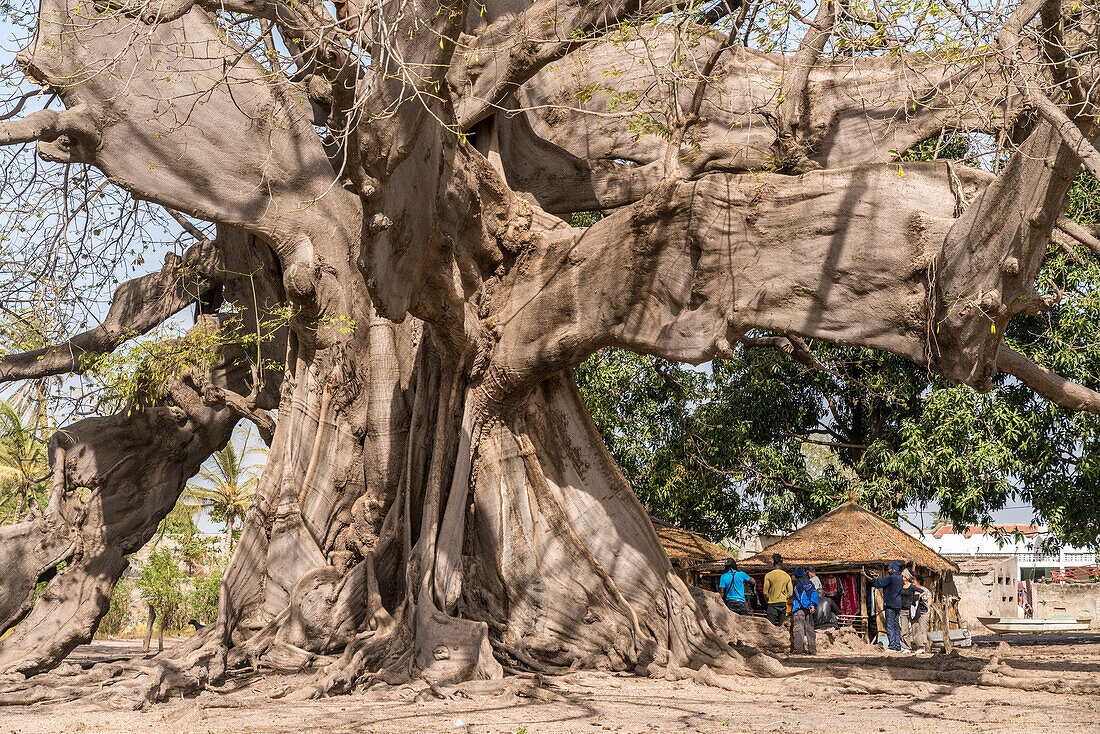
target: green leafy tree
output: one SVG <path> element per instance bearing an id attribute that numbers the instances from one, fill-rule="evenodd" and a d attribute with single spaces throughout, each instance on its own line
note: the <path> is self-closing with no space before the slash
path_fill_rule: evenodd
<path id="1" fill-rule="evenodd" d="M 203 625 L 209 624 L 215 621 L 217 617 L 222 572 L 220 568 L 215 568 L 211 576 L 197 576 L 192 579 L 191 586 L 187 595 L 187 607 L 190 618 Z"/>
<path id="2" fill-rule="evenodd" d="M 202 510 L 202 504 L 185 492 L 179 498 L 169 513 L 161 523 L 158 529 L 158 535 L 171 534 L 180 538 L 184 544 L 191 543 L 198 528 L 197 522 Z"/>
<path id="3" fill-rule="evenodd" d="M 42 440 L 37 416 L 31 411 L 22 409 L 12 402 L 5 400 L 0 402 L 0 524 L 20 521 L 29 505 L 44 505 L 46 494 L 45 480 L 48 468 L 45 445 Z"/>
<path id="4" fill-rule="evenodd" d="M 132 592 L 134 588 L 133 584 L 126 580 L 121 580 L 112 589 L 110 605 L 107 613 L 100 621 L 96 632 L 96 636 L 109 636 L 118 635 L 127 625 L 129 621 Z"/>
<path id="5" fill-rule="evenodd" d="M 184 582 L 186 578 L 180 569 L 174 553 L 166 548 L 153 550 L 137 581 L 137 587 L 143 599 L 150 606 L 143 650 L 148 648 L 154 622 L 156 618 L 161 619 L 158 638 L 158 649 L 163 649 L 163 639 L 166 628 L 177 628 L 181 625 L 180 612 L 184 605 Z"/>

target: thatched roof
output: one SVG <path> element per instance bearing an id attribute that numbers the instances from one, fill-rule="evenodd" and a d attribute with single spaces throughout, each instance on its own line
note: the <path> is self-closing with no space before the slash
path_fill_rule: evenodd
<path id="1" fill-rule="evenodd" d="M 697 534 L 687 530 L 671 526 L 651 517 L 654 528 L 673 565 L 682 568 L 705 562 L 722 560 L 731 557 L 731 553 L 725 549 Z"/>
<path id="2" fill-rule="evenodd" d="M 757 554 L 741 562 L 740 567 L 746 570 L 759 570 L 772 567 L 772 554 L 781 554 L 785 566 L 812 566 L 817 569 L 869 566 L 881 567 L 895 560 L 941 573 L 958 571 L 958 566 L 878 515 L 864 508 L 852 500 L 811 522 Z"/>

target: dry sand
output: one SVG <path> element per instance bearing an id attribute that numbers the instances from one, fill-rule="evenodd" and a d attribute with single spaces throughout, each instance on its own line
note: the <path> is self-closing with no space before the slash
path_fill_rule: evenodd
<path id="1" fill-rule="evenodd" d="M 883 688 L 890 689 L 888 669 L 914 665 L 912 658 L 837 651 L 810 658 L 784 658 L 784 662 L 798 673 L 786 679 L 745 679 L 737 682 L 739 690 L 729 691 L 688 682 L 591 673 L 552 677 L 519 684 L 502 693 L 476 689 L 443 701 L 412 685 L 302 703 L 267 697 L 297 683 L 298 679 L 277 676 L 235 681 L 233 693 L 211 693 L 154 705 L 140 711 L 115 711 L 79 704 L 0 708 L 0 734 L 78 732 L 208 734 L 231 732 L 396 732 L 460 732 L 527 734 L 582 734 L 586 732 L 824 732 L 870 734 L 876 732 L 989 732 L 1081 734 L 1100 731 L 1100 697 L 928 683 L 908 684 L 908 693 L 867 693 L 844 689 L 842 680 L 827 677 L 828 671 L 858 665 L 881 674 Z M 1010 666 L 1048 675 L 1100 676 L 1100 635 L 1047 635 L 982 639 L 963 655 L 985 659 L 997 654 Z M 138 642 L 115 641 L 79 647 L 68 660 L 81 665 L 127 657 L 140 650 Z"/>

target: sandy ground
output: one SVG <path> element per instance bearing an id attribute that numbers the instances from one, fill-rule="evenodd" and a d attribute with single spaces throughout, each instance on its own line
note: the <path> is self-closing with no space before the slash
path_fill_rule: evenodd
<path id="1" fill-rule="evenodd" d="M 787 679 L 744 679 L 740 690 L 730 691 L 689 683 L 590 672 L 547 678 L 520 691 L 494 692 L 475 690 L 448 700 L 417 700 L 419 690 L 409 686 L 301 703 L 267 697 L 298 683 L 296 679 L 275 677 L 237 681 L 234 693 L 205 692 L 196 697 L 152 705 L 141 711 L 113 711 L 82 704 L 49 705 L 0 709 L 0 734 L 78 732 L 208 734 L 235 732 L 322 732 L 332 734 L 347 732 L 466 732 L 512 734 L 583 734 L 587 732 L 825 732 L 869 734 L 876 732 L 1057 732 L 1061 734 L 1100 733 L 1100 697 L 941 684 L 920 684 L 905 694 L 870 694 L 837 689 L 838 680 L 820 676 L 854 665 L 905 665 L 913 659 L 840 653 L 809 658 L 787 658 L 783 661 L 797 672 Z M 1026 637 L 978 638 L 976 646 L 962 654 L 985 659 L 999 654 L 1010 666 L 1055 676 L 1059 673 L 1100 676 L 1100 635 L 1034 635 Z M 107 660 L 124 659 L 140 652 L 140 642 L 112 641 L 79 647 L 68 660 L 84 666 Z"/>

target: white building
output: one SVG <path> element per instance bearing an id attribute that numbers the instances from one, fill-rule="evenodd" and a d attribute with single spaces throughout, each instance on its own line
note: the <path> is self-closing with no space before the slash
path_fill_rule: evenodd
<path id="1" fill-rule="evenodd" d="M 1098 563 L 1097 552 L 1065 545 L 1057 553 L 1042 553 L 1043 542 L 1048 536 L 1047 527 L 1031 525 L 999 524 L 987 529 L 980 526 L 971 526 L 958 533 L 949 525 L 942 525 L 921 533 L 911 529 L 908 531 L 926 545 L 941 554 L 948 556 L 1016 556 L 1021 579 L 1037 578 L 1049 574 L 1050 570 L 1092 565 Z M 998 530 L 1004 534 L 999 538 Z"/>

